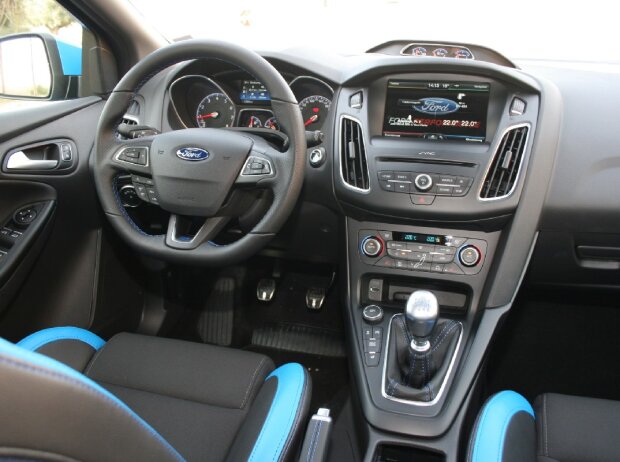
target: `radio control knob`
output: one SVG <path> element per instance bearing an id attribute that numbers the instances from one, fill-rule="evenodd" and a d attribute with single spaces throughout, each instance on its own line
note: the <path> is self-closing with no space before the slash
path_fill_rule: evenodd
<path id="1" fill-rule="evenodd" d="M 373 236 L 370 236 L 365 238 L 362 242 L 361 249 L 364 255 L 371 257 L 376 257 L 382 253 L 383 249 L 383 245 L 382 241 L 378 238 Z"/>
<path id="2" fill-rule="evenodd" d="M 467 267 L 471 267 L 475 266 L 479 263 L 481 256 L 480 252 L 475 246 L 469 245 L 460 249 L 458 254 L 460 263 Z"/>
<path id="3" fill-rule="evenodd" d="M 427 174 L 418 174 L 415 178 L 414 183 L 416 187 L 418 190 L 423 192 L 427 191 L 431 189 L 433 185 L 433 181 L 431 176 Z"/>

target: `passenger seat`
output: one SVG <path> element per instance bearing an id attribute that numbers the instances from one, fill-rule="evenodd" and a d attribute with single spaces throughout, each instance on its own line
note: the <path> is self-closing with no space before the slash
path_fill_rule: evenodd
<path id="1" fill-rule="evenodd" d="M 553 394 L 544 394 L 535 399 L 533 408 L 524 397 L 513 391 L 502 391 L 489 398 L 478 415 L 471 438 L 467 456 L 467 462 L 525 462 L 529 461 L 546 462 L 577 462 L 620 461 L 620 402 L 600 399 Z"/>

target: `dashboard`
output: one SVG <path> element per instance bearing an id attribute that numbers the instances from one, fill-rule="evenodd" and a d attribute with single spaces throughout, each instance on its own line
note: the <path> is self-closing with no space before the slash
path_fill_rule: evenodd
<path id="1" fill-rule="evenodd" d="M 599 104 L 597 118 L 583 118 L 583 108 L 620 92 L 620 82 L 605 72 L 531 63 L 523 70 L 492 49 L 466 44 L 395 40 L 378 46 L 361 55 L 347 56 L 304 50 L 261 53 L 282 74 L 297 99 L 307 131 L 323 131 L 320 143 L 308 150 L 303 189 L 295 213 L 265 251 L 266 255 L 342 265 L 347 289 L 343 295 L 352 359 L 364 415 L 373 428 L 432 439 L 446 434 L 472 384 L 497 323 L 512 304 L 526 273 L 543 283 L 571 282 L 618 286 L 620 210 L 617 205 L 618 160 L 617 143 L 602 120 L 618 120 L 620 104 Z M 395 402 L 382 395 L 381 350 L 370 355 L 364 350 L 362 307 L 374 302 L 385 308 L 384 333 L 391 315 L 402 311 L 402 294 L 414 288 L 427 288 L 449 294 L 454 303 L 442 308 L 464 324 L 463 349 L 454 357 L 455 370 L 446 384 L 446 391 L 434 404 L 424 407 Z M 142 89 L 140 123 L 166 131 L 188 128 L 213 127 L 243 128 L 271 134 L 280 128 L 271 108 L 268 88 L 244 71 L 217 60 L 201 59 L 180 64 L 162 73 Z M 216 237 L 215 244 L 226 244 L 253 226 L 251 211 L 229 240 Z M 314 162 L 316 152 L 322 153 L 323 162 Z"/>

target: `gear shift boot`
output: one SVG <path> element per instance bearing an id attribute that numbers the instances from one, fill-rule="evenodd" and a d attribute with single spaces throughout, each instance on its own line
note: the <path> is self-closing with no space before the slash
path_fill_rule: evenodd
<path id="1" fill-rule="evenodd" d="M 419 290 L 410 295 L 404 315 L 395 315 L 390 324 L 389 340 L 387 345 L 386 370 L 384 389 L 387 394 L 396 398 L 411 401 L 431 402 L 437 397 L 446 377 L 456 350 L 462 329 L 461 323 L 453 320 L 438 320 L 439 313 L 437 300 L 432 292 Z"/>
<path id="2" fill-rule="evenodd" d="M 428 340 L 430 348 L 423 352 L 417 352 L 410 347 L 412 339 L 407 330 L 404 315 L 396 315 L 392 320 L 390 328 L 390 336 L 388 345 L 386 374 L 384 387 L 387 394 L 403 400 L 429 402 L 436 398 L 447 374 L 450 364 L 455 353 L 462 328 L 461 323 L 451 320 L 440 320 Z"/>

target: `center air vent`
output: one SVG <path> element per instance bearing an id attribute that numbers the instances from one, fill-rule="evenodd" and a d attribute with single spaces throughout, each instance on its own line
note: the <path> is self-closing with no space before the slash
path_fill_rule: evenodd
<path id="1" fill-rule="evenodd" d="M 480 193 L 480 198 L 485 199 L 497 199 L 509 196 L 514 190 L 522 163 L 526 146 L 529 129 L 529 125 L 524 125 L 509 129 L 503 137 L 499 146 L 487 171 Z"/>
<path id="2" fill-rule="evenodd" d="M 346 185 L 356 190 L 365 191 L 369 191 L 369 174 L 362 130 L 359 122 L 344 115 L 341 120 L 340 147 L 341 176 Z"/>

